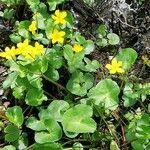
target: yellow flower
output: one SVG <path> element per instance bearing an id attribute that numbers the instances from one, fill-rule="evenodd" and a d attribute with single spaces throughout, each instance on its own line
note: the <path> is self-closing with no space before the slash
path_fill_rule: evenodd
<path id="1" fill-rule="evenodd" d="M 55 29 L 52 34 L 49 35 L 49 37 L 52 41 L 53 44 L 57 42 L 61 44 L 63 44 L 64 40 L 65 32 L 63 31 L 59 31 L 56 29 Z"/>
<path id="2" fill-rule="evenodd" d="M 36 55 L 39 55 L 44 54 L 44 49 L 43 45 L 41 45 L 37 42 L 35 42 L 35 51 Z"/>
<path id="3" fill-rule="evenodd" d="M 56 10 L 55 13 L 55 15 L 52 15 L 52 17 L 54 20 L 54 24 L 64 24 L 62 25 L 66 24 L 66 20 L 65 19 L 67 15 L 66 11 L 62 11 L 62 13 L 60 10 Z"/>
<path id="4" fill-rule="evenodd" d="M 9 60 L 13 58 L 17 55 L 17 52 L 14 46 L 10 49 L 11 48 L 7 47 L 5 48 L 5 52 L 0 52 L 0 57 L 1 57 L 5 58 Z"/>
<path id="5" fill-rule="evenodd" d="M 35 57 L 34 51 L 34 47 L 30 45 L 28 45 L 26 49 L 23 50 L 25 51 L 22 51 L 21 55 L 24 56 L 25 59 L 32 59 L 32 61 Z"/>
<path id="6" fill-rule="evenodd" d="M 35 46 L 29 45 L 29 42 L 27 38 L 26 41 L 25 39 L 23 43 L 21 43 L 21 42 L 17 44 L 17 48 L 14 47 L 14 45 L 11 49 L 8 47 L 5 48 L 5 52 L 1 52 L 0 54 L 0 58 L 1 57 L 8 59 L 11 59 L 18 55 L 22 55 L 25 59 L 29 59 L 34 60 L 36 57 L 37 56 L 44 54 L 44 46 L 39 44 L 38 42 L 35 42 Z"/>
<path id="7" fill-rule="evenodd" d="M 79 44 L 74 44 L 73 49 L 73 51 L 77 52 L 77 53 L 83 50 L 83 46 L 82 46 Z"/>
<path id="8" fill-rule="evenodd" d="M 114 74 L 118 72 L 119 73 L 124 73 L 125 72 L 124 69 L 120 68 L 122 67 L 122 62 L 121 61 L 117 61 L 117 60 L 118 59 L 114 58 L 111 63 L 112 64 L 106 64 L 106 68 L 109 70 L 110 74 Z"/>
<path id="9" fill-rule="evenodd" d="M 33 36 L 34 35 L 36 30 L 37 30 L 37 25 L 36 21 L 32 21 L 30 26 L 29 27 L 29 31 L 32 32 Z"/>
<path id="10" fill-rule="evenodd" d="M 18 43 L 17 45 L 18 49 L 18 53 L 19 51 L 21 55 L 25 57 L 25 59 L 33 59 L 31 60 L 35 59 L 35 57 L 40 55 L 43 54 L 44 54 L 44 49 L 43 45 L 41 45 L 37 42 L 35 42 L 35 46 L 29 45 L 29 42 L 27 38 L 23 43 Z"/>
<path id="11" fill-rule="evenodd" d="M 21 42 L 17 44 L 18 49 L 18 53 L 22 54 L 21 53 L 26 49 L 27 49 L 27 48 L 29 44 L 29 42 L 27 38 L 26 41 L 25 39 L 23 43 L 21 43 Z"/>

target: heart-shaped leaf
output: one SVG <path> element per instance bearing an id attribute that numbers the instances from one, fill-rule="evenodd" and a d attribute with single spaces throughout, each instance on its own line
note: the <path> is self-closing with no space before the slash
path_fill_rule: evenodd
<path id="1" fill-rule="evenodd" d="M 119 44 L 120 40 L 119 36 L 117 34 L 113 33 L 109 33 L 107 36 L 109 44 L 112 45 L 114 45 Z"/>
<path id="2" fill-rule="evenodd" d="M 99 105 L 100 103 L 104 104 L 104 105 L 106 109 L 115 110 L 117 108 L 118 104 L 118 96 L 120 91 L 119 87 L 116 82 L 111 80 L 112 79 L 105 79 L 101 81 L 96 85 L 97 86 L 93 88 L 89 91 L 88 96 L 91 100 L 92 99 L 95 105 Z"/>
<path id="3" fill-rule="evenodd" d="M 13 125 L 9 125 L 5 128 L 4 132 L 6 133 L 5 138 L 6 141 L 9 142 L 13 142 L 17 140 L 18 140 L 19 136 L 20 133 L 18 132 L 20 132 L 17 126 Z"/>
<path id="4" fill-rule="evenodd" d="M 61 128 L 58 123 L 53 119 L 55 118 L 49 117 L 49 119 L 45 119 L 44 122 L 45 128 L 46 126 L 47 131 L 44 131 L 35 133 L 35 140 L 36 142 L 41 144 L 45 143 L 58 141 L 62 136 L 62 132 Z"/>
<path id="5" fill-rule="evenodd" d="M 70 132 L 79 133 L 93 133 L 96 129 L 96 123 L 91 117 L 93 113 L 92 109 L 93 108 L 89 106 L 84 104 L 81 104 L 77 105 L 69 109 L 64 113 L 63 118 L 62 124 L 65 130 Z"/>
<path id="6" fill-rule="evenodd" d="M 26 95 L 26 99 L 25 100 L 28 105 L 35 106 L 41 105 L 41 103 L 45 100 L 47 100 L 46 96 L 44 95 L 42 90 L 37 88 L 31 87 L 28 91 Z"/>
<path id="7" fill-rule="evenodd" d="M 26 123 L 26 127 L 27 127 L 33 130 L 38 131 L 46 130 L 46 128 L 43 122 L 39 120 L 38 121 L 35 117 L 31 117 L 27 119 Z"/>
<path id="8" fill-rule="evenodd" d="M 81 72 L 77 72 L 79 71 L 73 73 L 71 78 L 70 79 L 67 84 L 67 88 L 71 93 L 79 96 L 83 96 L 87 94 L 87 90 L 91 88 L 93 84 L 93 77 L 92 75 L 87 73 L 88 74 L 84 74 Z"/>
<path id="9" fill-rule="evenodd" d="M 130 48 L 127 48 L 123 49 L 118 53 L 116 57 L 118 59 L 116 60 L 122 61 L 123 67 L 122 65 L 123 69 L 128 70 L 130 69 L 136 60 L 137 58 L 137 53 L 134 49 Z"/>
<path id="10" fill-rule="evenodd" d="M 15 147 L 11 145 L 8 145 L 4 147 L 0 150 L 16 150 L 16 148 Z"/>
<path id="11" fill-rule="evenodd" d="M 55 118 L 56 121 L 60 121 L 61 123 L 62 119 L 62 116 L 65 110 L 67 110 L 69 108 L 69 104 L 65 101 L 61 100 L 55 100 L 53 101 L 52 101 L 50 105 L 48 107 L 48 111 L 50 114 L 51 115 Z"/>
<path id="12" fill-rule="evenodd" d="M 19 127 L 20 126 L 21 126 L 24 120 L 24 118 L 21 107 L 17 106 L 13 106 L 15 107 L 8 108 L 6 112 L 6 115 L 10 122 L 14 123 L 15 125 Z"/>

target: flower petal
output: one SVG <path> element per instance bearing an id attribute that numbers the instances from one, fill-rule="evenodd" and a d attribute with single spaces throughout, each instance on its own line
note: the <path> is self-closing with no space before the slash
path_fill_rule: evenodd
<path id="1" fill-rule="evenodd" d="M 124 69 L 120 68 L 118 68 L 117 71 L 119 73 L 124 73 L 126 71 Z"/>
<path id="2" fill-rule="evenodd" d="M 110 69 L 110 74 L 115 74 L 117 72 L 116 69 Z"/>
<path id="3" fill-rule="evenodd" d="M 64 18 L 68 15 L 67 14 L 66 11 L 62 11 L 64 12 L 61 12 L 61 17 Z"/>
<path id="4" fill-rule="evenodd" d="M 60 10 L 56 10 L 55 13 L 56 16 L 59 16 L 60 14 Z"/>
<path id="5" fill-rule="evenodd" d="M 112 67 L 112 65 L 108 64 L 107 63 L 105 67 L 110 70 Z"/>
<path id="6" fill-rule="evenodd" d="M 64 36 L 65 34 L 65 32 L 63 31 L 61 31 L 59 32 L 60 36 Z"/>
<path id="7" fill-rule="evenodd" d="M 116 66 L 117 64 L 117 59 L 115 57 L 112 61 L 112 66 Z"/>

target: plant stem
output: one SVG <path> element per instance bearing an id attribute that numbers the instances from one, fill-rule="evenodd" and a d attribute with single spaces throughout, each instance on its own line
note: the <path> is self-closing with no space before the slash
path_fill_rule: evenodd
<path id="1" fill-rule="evenodd" d="M 29 150 L 36 144 L 33 144 L 31 145 L 24 150 Z"/>
<path id="2" fill-rule="evenodd" d="M 84 139 L 73 139 L 75 140 L 71 140 L 66 142 L 61 146 L 64 146 L 73 142 L 86 142 L 88 140 Z"/>
<path id="3" fill-rule="evenodd" d="M 66 91 L 68 90 L 65 88 L 65 87 L 58 83 L 52 80 L 43 74 L 42 73 L 42 77 L 48 81 L 52 83 L 58 87 Z"/>

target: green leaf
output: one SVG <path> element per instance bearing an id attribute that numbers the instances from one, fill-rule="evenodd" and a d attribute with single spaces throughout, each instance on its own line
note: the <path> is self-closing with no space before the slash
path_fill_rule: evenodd
<path id="1" fill-rule="evenodd" d="M 83 145 L 81 143 L 77 142 L 73 144 L 73 150 L 84 150 L 83 147 Z"/>
<path id="2" fill-rule="evenodd" d="M 11 145 L 8 145 L 4 147 L 0 150 L 16 150 L 16 148 L 15 147 Z"/>
<path id="3" fill-rule="evenodd" d="M 45 72 L 45 76 L 54 81 L 58 81 L 59 79 L 59 72 L 55 69 L 49 66 L 48 70 Z"/>
<path id="4" fill-rule="evenodd" d="M 47 1 L 49 5 L 49 10 L 51 11 L 55 10 L 57 5 L 60 4 L 66 0 L 56 0 L 58 1 L 54 0 L 47 0 Z"/>
<path id="5" fill-rule="evenodd" d="M 134 150 L 145 150 L 143 146 L 143 143 L 140 142 L 140 140 L 135 140 L 137 141 L 133 141 L 131 144 Z"/>
<path id="6" fill-rule="evenodd" d="M 54 46 L 53 49 L 47 49 L 45 50 L 50 52 L 47 54 L 48 64 L 49 62 L 49 67 L 53 69 L 54 68 L 55 69 L 59 69 L 63 64 L 64 58 L 62 56 L 63 54 L 60 46 Z"/>
<path id="7" fill-rule="evenodd" d="M 91 88 L 93 85 L 93 80 L 94 80 L 92 75 L 87 73 L 85 74 L 84 74 L 81 72 L 76 71 L 76 72 L 73 73 L 67 84 L 67 88 L 71 93 L 79 96 L 83 96 L 87 94 L 87 90 Z"/>
<path id="8" fill-rule="evenodd" d="M 96 123 L 91 117 L 93 113 L 92 108 L 90 106 L 82 104 L 78 104 L 80 105 L 77 105 L 69 109 L 64 113 L 63 118 L 62 124 L 64 129 L 67 131 L 77 133 L 93 133 L 96 129 Z"/>
<path id="9" fill-rule="evenodd" d="M 112 140 L 110 146 L 110 150 L 120 150 L 120 149 L 117 144 L 114 140 Z"/>
<path id="10" fill-rule="evenodd" d="M 26 0 L 26 1 L 30 7 L 33 12 L 37 12 L 40 1 L 38 0 Z"/>
<path id="11" fill-rule="evenodd" d="M 108 43 L 106 39 L 104 38 L 100 38 L 102 39 L 98 39 L 96 42 L 97 45 L 101 47 L 104 47 L 108 45 Z"/>
<path id="12" fill-rule="evenodd" d="M 30 25 L 30 21 L 24 20 L 26 21 L 22 21 L 19 23 L 18 30 L 19 35 L 20 35 L 25 38 L 25 39 L 30 37 L 30 35 L 28 29 Z"/>
<path id="13" fill-rule="evenodd" d="M 19 133 L 20 135 L 19 131 L 20 132 L 17 126 L 13 125 L 8 125 L 4 130 L 5 134 L 6 133 L 5 137 L 5 141 L 9 142 L 13 142 L 19 139 Z"/>
<path id="14" fill-rule="evenodd" d="M 119 44 L 120 40 L 119 36 L 117 34 L 113 33 L 109 33 L 107 36 L 109 44 L 112 45 L 114 45 Z"/>
<path id="15" fill-rule="evenodd" d="M 68 45 L 65 45 L 64 48 L 64 56 L 67 61 L 69 67 L 69 71 L 72 73 L 73 72 L 78 68 L 82 68 L 81 67 L 83 64 L 82 59 L 83 61 L 84 55 L 84 51 L 82 51 L 79 53 L 74 53 L 72 49 L 72 46 Z"/>
<path id="16" fill-rule="evenodd" d="M 33 150 L 42 150 L 40 149 L 47 150 L 63 150 L 63 149 L 61 145 L 56 143 L 52 143 L 40 144 L 36 143 L 35 145 L 34 143 Z"/>
<path id="17" fill-rule="evenodd" d="M 48 67 L 48 60 L 46 56 L 44 55 L 41 60 L 38 61 L 40 61 L 39 64 L 41 72 L 44 73 L 47 71 Z"/>
<path id="18" fill-rule="evenodd" d="M 131 83 L 127 83 L 124 88 L 123 93 L 124 106 L 127 107 L 129 107 L 135 104 L 137 100 L 138 96 L 139 97 L 138 93 L 133 91 L 133 84 Z"/>
<path id="19" fill-rule="evenodd" d="M 114 110 L 117 108 L 119 100 L 118 101 L 118 96 L 120 92 L 119 86 L 118 86 L 116 82 L 111 80 L 112 79 L 105 79 L 101 81 L 95 86 L 97 87 L 94 87 L 89 91 L 88 96 L 92 101 L 93 99 L 93 101 L 95 105 L 99 105 L 100 103 L 104 104 L 105 108 L 105 109 Z"/>
<path id="20" fill-rule="evenodd" d="M 75 133 L 66 131 L 63 127 L 63 130 L 65 134 L 68 138 L 73 138 L 77 137 L 79 133 Z"/>
<path id="21" fill-rule="evenodd" d="M 49 10 L 52 11 L 56 9 L 57 3 L 55 2 L 48 2 L 49 6 Z"/>
<path id="22" fill-rule="evenodd" d="M 51 117 L 48 118 L 50 119 L 45 119 L 44 122 L 44 124 L 46 128 L 48 131 L 44 131 L 35 133 L 35 140 L 36 142 L 41 144 L 45 143 L 58 141 L 62 136 L 62 132 L 61 128 L 57 122 Z"/>
<path id="23" fill-rule="evenodd" d="M 15 10 L 13 9 L 7 9 L 7 8 L 4 10 L 3 17 L 9 20 L 12 18 L 13 18 L 14 13 L 15 15 Z"/>
<path id="24" fill-rule="evenodd" d="M 38 89 L 41 89 L 42 85 L 42 80 L 40 76 L 35 74 L 29 74 L 28 73 L 27 78 L 30 84 L 34 87 Z"/>
<path id="25" fill-rule="evenodd" d="M 69 104 L 65 101 L 61 100 L 55 100 L 53 101 L 52 101 L 50 105 L 49 105 L 47 109 L 48 109 L 49 113 L 56 119 L 54 120 L 61 122 L 62 120 L 62 116 L 65 111 L 69 108 Z"/>
<path id="26" fill-rule="evenodd" d="M 75 36 L 75 38 L 79 43 L 80 44 L 82 45 L 86 43 L 86 40 L 84 36 L 82 36 L 80 32 L 75 32 L 74 38 Z"/>
<path id="27" fill-rule="evenodd" d="M 92 72 L 96 72 L 99 67 L 100 67 L 100 63 L 96 60 L 91 61 L 90 59 L 86 58 L 84 58 L 84 60 L 86 63 L 85 67 L 81 68 L 82 69 L 85 71 Z"/>
<path id="28" fill-rule="evenodd" d="M 37 24 L 39 29 L 40 29 L 44 30 L 45 28 L 45 21 L 46 19 L 41 15 L 43 14 L 38 13 L 37 17 L 36 18 Z"/>
<path id="29" fill-rule="evenodd" d="M 6 89 L 9 87 L 11 87 L 12 83 L 13 85 L 15 81 L 17 78 L 17 74 L 18 76 L 17 72 L 13 72 L 9 74 L 6 79 L 3 83 L 3 88 Z"/>
<path id="30" fill-rule="evenodd" d="M 17 126 L 19 126 L 17 127 L 21 126 L 24 120 L 24 118 L 23 113 L 21 108 L 22 107 L 16 106 L 12 107 L 7 109 L 5 115 L 6 113 L 6 117 L 10 120 L 9 121 L 13 123 Z"/>
<path id="31" fill-rule="evenodd" d="M 38 120 L 34 117 L 29 117 L 26 122 L 26 127 L 27 127 L 33 130 L 38 131 L 46 130 L 46 128 L 44 124 L 41 120 Z"/>
<path id="32" fill-rule="evenodd" d="M 67 27 L 72 28 L 74 21 L 74 19 L 71 12 L 69 11 L 67 11 L 67 16 L 65 20 L 67 21 Z"/>
<path id="33" fill-rule="evenodd" d="M 12 42 L 14 43 L 18 43 L 22 41 L 21 36 L 20 36 L 16 34 L 12 34 L 9 36 Z"/>
<path id="34" fill-rule="evenodd" d="M 128 70 L 130 69 L 136 60 L 137 58 L 137 53 L 134 49 L 130 48 L 124 48 L 126 49 L 122 49 L 121 52 L 120 50 L 116 57 L 118 59 L 116 60 L 122 61 L 123 65 L 123 67 L 122 65 L 123 69 Z"/>
<path id="35" fill-rule="evenodd" d="M 20 87 L 15 87 L 13 90 L 13 95 L 16 99 L 20 99 L 24 94 L 23 92 L 25 91 L 25 87 L 23 86 L 18 86 Z"/>
<path id="36" fill-rule="evenodd" d="M 93 41 L 91 40 L 87 40 L 85 46 L 85 54 L 87 55 L 94 51 L 95 46 Z"/>
<path id="37" fill-rule="evenodd" d="M 102 24 L 102 26 L 101 24 L 98 28 L 98 31 L 103 37 L 106 36 L 106 32 L 107 30 L 106 26 Z"/>
<path id="38" fill-rule="evenodd" d="M 25 100 L 28 105 L 32 106 L 36 106 L 41 105 L 43 101 L 47 100 L 47 98 L 43 93 L 42 89 L 38 89 L 33 87 L 31 87 L 28 91 L 26 95 L 26 96 Z"/>
<path id="39" fill-rule="evenodd" d="M 27 133 L 25 133 L 23 132 L 19 138 L 19 140 L 17 142 L 17 147 L 19 150 L 23 150 L 27 148 L 28 146 L 29 141 L 28 143 L 28 137 Z"/>

